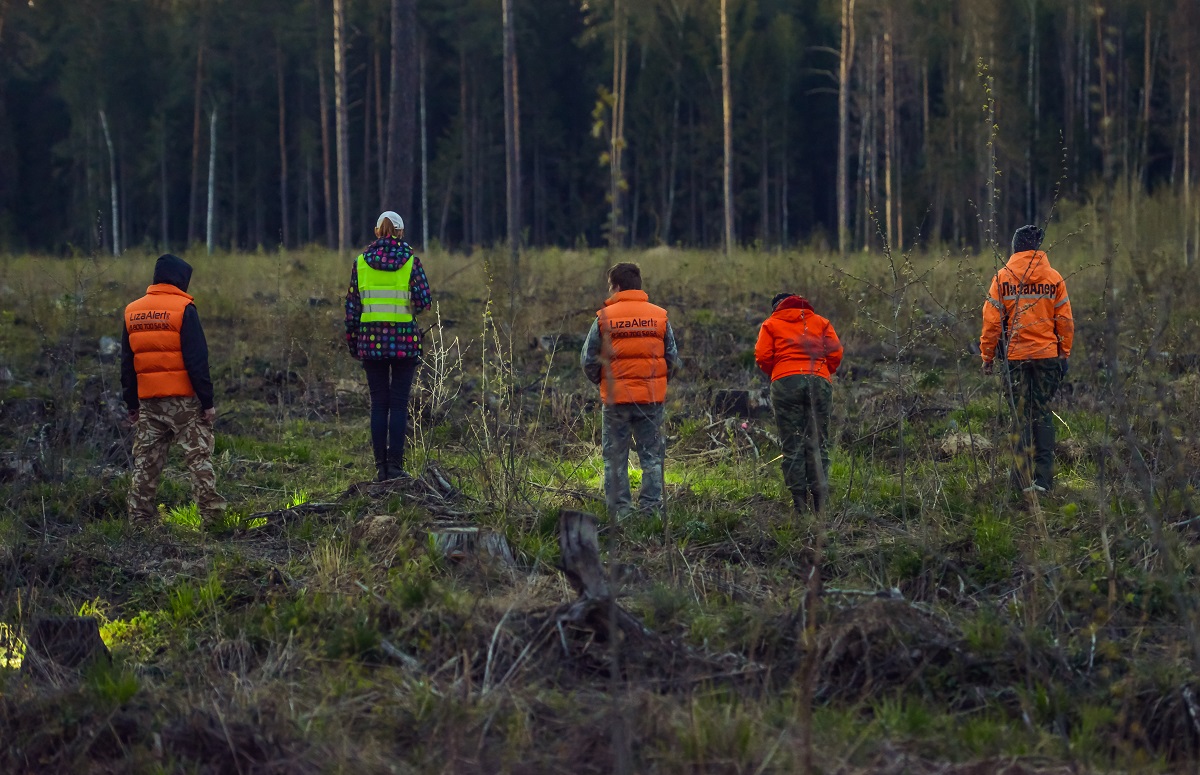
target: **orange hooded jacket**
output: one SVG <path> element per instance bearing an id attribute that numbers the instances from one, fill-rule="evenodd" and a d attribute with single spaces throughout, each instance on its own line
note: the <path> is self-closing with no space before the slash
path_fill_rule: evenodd
<path id="1" fill-rule="evenodd" d="M 1014 361 L 1069 358 L 1073 344 L 1074 326 L 1072 310 L 1065 283 L 1061 275 L 1050 266 L 1046 253 L 1039 251 L 1023 251 L 1013 255 L 992 281 L 983 309 L 983 328 L 980 340 L 981 357 L 985 363 L 991 363 L 998 355 Z"/>
<path id="2" fill-rule="evenodd" d="M 817 314 L 807 300 L 797 296 L 792 296 L 782 300 L 767 320 L 762 324 L 755 349 L 756 364 L 774 381 L 789 376 L 804 374 L 817 375 L 829 381 L 843 360 L 843 348 L 831 322 Z"/>

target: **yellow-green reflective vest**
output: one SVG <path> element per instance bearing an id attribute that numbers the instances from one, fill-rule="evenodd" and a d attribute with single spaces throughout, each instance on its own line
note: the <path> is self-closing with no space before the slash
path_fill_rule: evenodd
<path id="1" fill-rule="evenodd" d="M 410 281 L 413 263 L 411 258 L 397 270 L 389 271 L 375 269 L 369 266 L 364 255 L 360 254 L 357 259 L 357 279 L 363 310 L 360 319 L 361 323 L 380 322 L 403 323 L 414 321 L 410 301 Z"/>

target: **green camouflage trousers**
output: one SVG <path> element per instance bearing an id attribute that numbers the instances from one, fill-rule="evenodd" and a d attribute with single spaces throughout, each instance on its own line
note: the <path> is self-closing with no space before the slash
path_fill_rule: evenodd
<path id="1" fill-rule="evenodd" d="M 807 511 L 810 495 L 813 509 L 819 511 L 824 507 L 828 490 L 827 484 L 830 465 L 829 450 L 829 431 L 832 397 L 832 384 L 827 380 L 817 375 L 794 375 L 772 381 L 770 393 L 782 448 L 782 468 L 785 485 L 791 493 L 795 507 L 800 511 Z"/>
<path id="2" fill-rule="evenodd" d="M 127 503 L 130 518 L 134 520 L 151 520 L 157 517 L 157 487 L 172 441 L 178 440 L 183 449 L 185 461 L 199 513 L 204 521 L 214 521 L 220 517 L 225 507 L 225 500 L 217 493 L 215 474 L 211 460 L 215 438 L 212 426 L 203 421 L 199 400 L 194 397 L 178 398 L 142 399 L 135 431 L 133 450 L 133 473 Z"/>
<path id="3" fill-rule="evenodd" d="M 1052 489 L 1054 476 L 1055 428 L 1050 403 L 1058 391 L 1062 377 L 1061 365 L 1057 358 L 1021 361 L 1009 361 L 1007 365 L 1007 386 L 1010 393 L 1006 397 L 1014 408 L 1016 428 L 1013 433 L 1015 444 L 1011 476 L 1014 484 L 1022 489 L 1035 484 L 1047 490 Z"/>
<path id="4" fill-rule="evenodd" d="M 639 508 L 649 511 L 661 510 L 663 502 L 663 471 L 665 451 L 665 440 L 660 432 L 665 410 L 662 404 L 618 404 L 604 406 L 602 416 L 602 443 L 606 502 L 610 518 L 620 518 L 630 512 L 631 498 L 628 470 L 628 458 L 632 439 L 642 471 Z"/>

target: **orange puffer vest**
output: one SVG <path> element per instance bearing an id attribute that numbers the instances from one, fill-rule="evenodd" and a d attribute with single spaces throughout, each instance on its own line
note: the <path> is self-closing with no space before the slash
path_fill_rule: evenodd
<path id="1" fill-rule="evenodd" d="M 185 366 L 182 353 L 181 331 L 185 309 L 192 303 L 193 297 L 171 284 L 156 284 L 148 287 L 147 295 L 129 304 L 125 311 L 125 322 L 134 359 L 139 399 L 194 396 L 195 392 Z"/>
<path id="2" fill-rule="evenodd" d="M 666 396 L 668 371 L 664 343 L 667 327 L 667 311 L 648 302 L 648 294 L 639 290 L 619 291 L 605 301 L 605 307 L 597 312 L 602 345 L 601 358 L 603 367 L 600 385 L 601 398 L 606 405 L 664 403 Z"/>

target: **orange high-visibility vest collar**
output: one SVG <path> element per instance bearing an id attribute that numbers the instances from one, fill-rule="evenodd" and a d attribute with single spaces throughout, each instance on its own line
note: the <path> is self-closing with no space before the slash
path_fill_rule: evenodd
<path id="1" fill-rule="evenodd" d="M 128 305 L 125 311 L 125 323 L 134 357 L 139 399 L 194 396 L 195 392 L 185 367 L 182 353 L 181 330 L 185 310 L 194 298 L 171 284 L 156 284 L 148 287 L 146 295 Z"/>
<path id="2" fill-rule="evenodd" d="M 667 329 L 667 311 L 650 303 L 644 291 L 632 290 L 618 292 L 605 301 L 605 307 L 597 312 L 601 342 L 602 372 L 600 386 L 601 397 L 605 404 L 665 403 L 667 386 L 667 366 L 664 343 Z"/>

